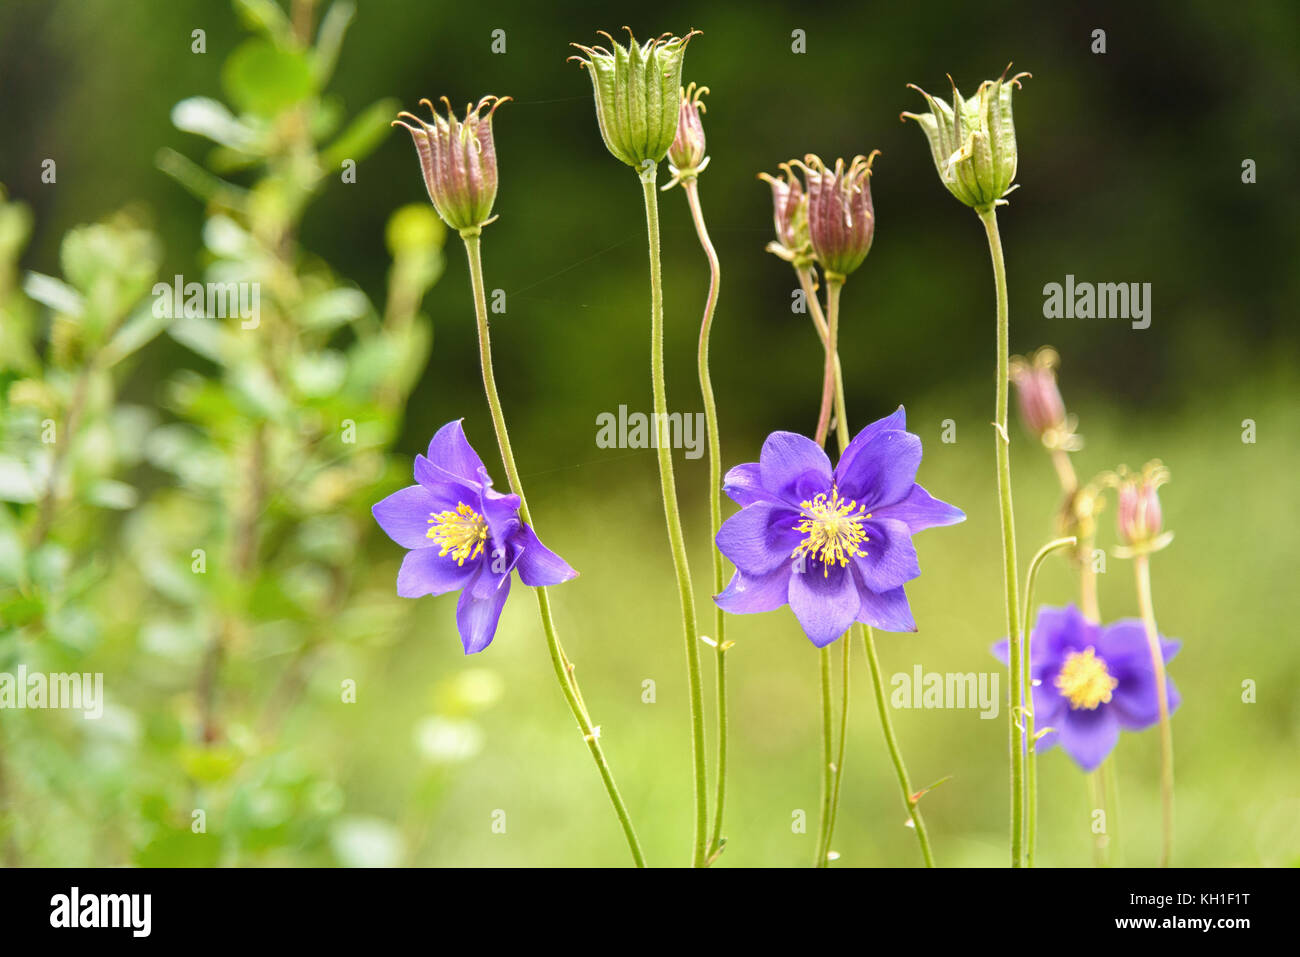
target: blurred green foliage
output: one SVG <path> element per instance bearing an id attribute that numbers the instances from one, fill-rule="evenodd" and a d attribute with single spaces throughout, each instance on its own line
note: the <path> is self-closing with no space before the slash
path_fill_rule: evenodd
<path id="1" fill-rule="evenodd" d="M 439 424 L 462 415 L 477 447 L 491 449 L 464 267 L 428 206 L 408 138 L 386 136 L 391 116 L 425 96 L 515 95 L 497 119 L 502 219 L 484 234 L 488 287 L 504 289 L 508 312 L 493 317 L 503 399 L 543 537 L 584 574 L 554 593 L 562 632 L 652 864 L 685 862 L 689 825 L 685 677 L 670 623 L 673 595 L 651 453 L 597 450 L 595 416 L 620 404 L 648 408 L 643 225 L 633 175 L 608 159 L 595 128 L 588 81 L 563 56 L 614 23 L 601 5 L 468 7 L 410 2 L 112 4 L 19 1 L 0 10 L 8 131 L 0 163 L 0 427 L 0 670 L 103 671 L 109 706 L 99 722 L 56 711 L 0 714 L 0 862 L 61 864 L 626 864 L 619 831 L 553 683 L 532 607 L 515 597 L 489 652 L 463 660 L 448 598 L 402 601 L 393 596 L 399 551 L 373 527 L 368 505 L 409 480 L 410 458 Z M 789 309 L 792 275 L 762 248 L 771 231 L 767 189 L 753 175 L 795 155 L 883 151 L 872 186 L 880 225 L 872 254 L 847 289 L 841 339 L 850 408 L 858 426 L 904 403 L 927 452 L 919 481 L 968 512 L 969 522 L 917 538 L 924 575 L 909 588 L 921 634 L 881 637 L 885 672 L 988 670 L 1001 616 L 991 441 L 992 291 L 979 224 L 937 185 L 922 136 L 896 116 L 919 105 L 904 83 L 940 88 L 946 70 L 968 87 L 1015 61 L 1035 74 L 1017 101 L 1021 186 L 1001 218 L 1011 286 L 1013 350 L 1054 342 L 1063 355 L 1062 388 L 1087 440 L 1080 475 L 1161 456 L 1175 475 L 1162 500 L 1176 539 L 1152 567 L 1162 630 L 1185 641 L 1171 672 L 1185 700 L 1176 720 L 1179 864 L 1300 864 L 1295 566 L 1296 374 L 1300 192 L 1283 178 L 1300 128 L 1294 6 L 1205 3 L 1127 5 L 1091 12 L 941 4 L 923 23 L 908 5 L 817 13 L 775 4 L 663 4 L 631 26 L 642 35 L 697 26 L 683 78 L 708 83 L 710 164 L 700 188 L 724 272 L 713 350 L 726 464 L 753 460 L 766 432 L 812 428 L 821 366 L 815 335 Z M 804 864 L 812 838 L 791 833 L 791 812 L 817 806 L 817 660 L 786 610 L 731 624 L 732 770 L 724 866 Z M 902 746 L 917 785 L 953 775 L 924 802 L 940 864 L 1002 864 L 1006 853 L 1006 727 L 967 711 L 897 712 Z M 859 657 L 837 847 L 845 864 L 915 864 Z M 695 409 L 694 343 L 707 277 L 684 204 L 668 193 L 663 205 L 670 401 Z M 1153 327 L 1041 319 L 1041 287 L 1071 272 L 1081 279 L 1153 282 Z M 1041 760 L 1040 863 L 1086 864 L 1090 845 L 1083 777 L 1056 751 Z M 1122 860 L 1152 862 L 1158 812 L 1154 734 L 1125 735 L 1119 750 Z M 1022 555 L 1052 536 L 1057 491 L 1048 461 L 1017 430 L 1013 450 Z M 259 324 L 158 311 L 154 283 L 257 283 Z M 705 464 L 686 459 L 679 474 L 699 596 L 706 594 Z M 1100 588 L 1107 618 L 1136 613 L 1128 566 L 1113 560 Z M 1039 582 L 1043 603 L 1072 600 L 1069 566 L 1053 559 Z M 1094 27 L 1108 29 L 1108 54 L 1088 52 Z M 1258 184 L 1239 181 L 1246 157 L 1258 162 Z M 794 29 L 807 31 L 808 54 L 790 52 Z M 1242 420 L 1258 423 L 1257 443 L 1241 442 Z M 938 441 L 946 419 L 957 422 L 956 444 Z M 506 30 L 507 53 L 490 52 L 495 28 Z M 57 160 L 57 182 L 40 181 L 45 159 Z"/>

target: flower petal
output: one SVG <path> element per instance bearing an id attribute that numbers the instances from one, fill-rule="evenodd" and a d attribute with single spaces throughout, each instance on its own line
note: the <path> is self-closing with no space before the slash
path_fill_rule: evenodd
<path id="1" fill-rule="evenodd" d="M 516 569 L 523 584 L 533 587 L 556 585 L 576 577 L 578 573 L 573 569 L 558 555 L 544 546 L 529 525 L 521 524 L 512 541 L 517 555 Z"/>
<path id="2" fill-rule="evenodd" d="M 814 570 L 790 575 L 789 600 L 791 608 L 808 638 L 818 647 L 825 647 L 845 633 L 853 623 L 861 606 L 861 602 L 851 568 L 835 566 L 818 566 L 825 574 Z"/>
<path id="3" fill-rule="evenodd" d="M 794 528 L 800 513 L 784 505 L 774 505 L 760 502 L 746 507 L 726 520 L 720 528 L 716 539 L 718 548 L 737 568 L 751 575 L 764 575 L 782 564 L 788 564 L 802 537 Z"/>
<path id="4" fill-rule="evenodd" d="M 1111 705 L 1122 728 L 1136 731 L 1152 726 L 1159 721 L 1158 692 L 1144 625 L 1140 619 L 1125 619 L 1106 626 L 1097 642 L 1097 654 L 1106 662 L 1108 671 L 1118 682 L 1112 693 Z M 1176 709 L 1180 699 L 1172 681 L 1166 673 L 1166 681 L 1170 714 Z M 1162 639 L 1162 652 L 1167 662 L 1177 650 L 1179 643 Z"/>
<path id="5" fill-rule="evenodd" d="M 521 498 L 515 494 L 505 494 L 497 492 L 486 485 L 480 487 L 477 502 L 477 511 L 486 519 L 494 549 L 503 549 L 522 524 L 518 514 Z M 481 478 L 490 485 L 490 480 L 484 471 Z"/>
<path id="6" fill-rule="evenodd" d="M 832 473 L 829 459 L 821 447 L 805 436 L 789 432 L 779 431 L 771 434 L 764 443 L 760 456 L 760 473 L 762 485 L 772 496 L 795 506 L 818 493 L 828 491 L 832 483 Z"/>
<path id="7" fill-rule="evenodd" d="M 484 470 L 483 463 L 466 438 L 463 428 L 463 419 L 448 423 L 439 429 L 432 439 L 428 448 L 428 458 L 433 464 L 470 483 L 477 484 L 480 480 L 480 470 Z"/>
<path id="8" fill-rule="evenodd" d="M 877 433 L 854 450 L 852 442 L 836 467 L 835 482 L 842 497 L 852 499 L 869 511 L 902 502 L 911 492 L 922 456 L 921 441 L 916 435 L 901 430 L 884 430 Z"/>
<path id="9" fill-rule="evenodd" d="M 435 543 L 427 536 L 430 529 L 429 519 L 434 513 L 456 508 L 456 503 L 447 498 L 436 495 L 419 484 L 401 489 L 372 506 L 372 514 L 379 525 L 393 541 L 405 548 L 412 549 L 427 548 Z"/>
<path id="10" fill-rule="evenodd" d="M 882 431 L 891 430 L 906 431 L 905 409 L 901 404 L 893 413 L 875 421 L 860 430 L 841 454 L 841 461 L 848 457 L 851 452 L 856 455 L 859 449 Z"/>
<path id="11" fill-rule="evenodd" d="M 1067 711 L 1058 724 L 1053 725 L 1059 733 L 1061 746 L 1084 771 L 1090 772 L 1096 769 L 1115 747 L 1119 736 L 1120 726 L 1113 711 L 1105 705 L 1093 710 L 1083 709 Z"/>
<path id="12" fill-rule="evenodd" d="M 886 517 L 904 522 L 913 534 L 932 527 L 951 525 L 964 521 L 966 516 L 961 510 L 945 502 L 934 498 L 919 484 L 913 484 L 911 490 L 902 501 L 875 509 L 874 514 L 879 517 Z"/>
<path id="13" fill-rule="evenodd" d="M 863 586 L 860 593 L 860 606 L 856 620 L 880 630 L 892 632 L 916 632 L 917 630 L 903 586 L 877 593 Z"/>
<path id="14" fill-rule="evenodd" d="M 457 607 L 457 623 L 466 655 L 483 651 L 493 640 L 503 607 L 509 592 L 511 580 L 509 575 L 497 576 L 482 565 L 475 580 L 462 591 Z"/>
<path id="15" fill-rule="evenodd" d="M 866 587 L 875 592 L 883 592 L 902 585 L 920 575 L 918 559 L 908 528 L 903 522 L 892 519 L 876 519 L 862 523 L 869 539 L 860 546 L 867 554 L 854 557 L 854 563 Z"/>
<path id="16" fill-rule="evenodd" d="M 440 595 L 466 587 L 479 569 L 482 560 L 469 561 L 462 567 L 450 554 L 442 556 L 436 548 L 423 548 L 409 551 L 403 560 L 397 579 L 397 595 L 406 598 L 417 598 L 429 595 Z"/>
<path id="17" fill-rule="evenodd" d="M 788 603 L 789 580 L 791 575 L 791 567 L 782 565 L 765 575 L 751 576 L 737 569 L 725 590 L 714 598 L 715 603 L 725 611 L 734 614 L 760 613 L 774 610 Z"/>
<path id="18" fill-rule="evenodd" d="M 734 467 L 727 472 L 724 478 L 723 491 L 735 502 L 743 507 L 759 501 L 769 500 L 771 496 L 762 486 L 760 465 L 756 463 L 745 463 Z"/>

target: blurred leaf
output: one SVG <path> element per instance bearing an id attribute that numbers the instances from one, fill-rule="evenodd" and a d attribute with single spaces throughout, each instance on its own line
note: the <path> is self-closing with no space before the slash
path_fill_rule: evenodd
<path id="1" fill-rule="evenodd" d="M 342 385 L 346 375 L 346 362 L 340 353 L 326 350 L 314 354 L 308 353 L 296 356 L 289 371 L 295 388 L 300 396 L 307 399 L 319 398 L 336 393 Z"/>
<path id="2" fill-rule="evenodd" d="M 295 41 L 291 22 L 281 7 L 273 0 L 235 0 L 235 9 L 246 26 L 252 29 L 259 30 L 282 46 L 292 46 Z"/>
<path id="3" fill-rule="evenodd" d="M 111 338 L 101 354 L 101 361 L 105 367 L 110 367 L 123 360 L 151 341 L 166 328 L 172 320 L 169 316 L 155 314 L 155 302 L 151 300 L 138 309 L 133 316 L 126 321 Z"/>
<path id="4" fill-rule="evenodd" d="M 365 294 L 359 289 L 348 287 L 341 287 L 326 290 L 313 296 L 304 303 L 298 313 L 303 327 L 317 331 L 328 331 L 346 323 L 359 319 L 371 312 L 371 305 Z"/>
<path id="5" fill-rule="evenodd" d="M 311 66 L 303 54 L 262 39 L 244 41 L 227 60 L 223 69 L 223 82 L 231 101 L 242 110 L 268 117 L 278 114 L 312 95 L 316 91 Z"/>
<path id="6" fill-rule="evenodd" d="M 0 501 L 23 503 L 35 502 L 40 494 L 36 484 L 27 466 L 20 460 L 9 457 L 0 457 Z"/>
<path id="7" fill-rule="evenodd" d="M 341 46 L 347 30 L 355 14 L 355 5 L 349 0 L 336 0 L 330 7 L 322 19 L 317 36 L 313 61 L 314 74 L 319 88 L 323 88 L 334 71 Z"/>
<path id="8" fill-rule="evenodd" d="M 350 159 L 359 162 L 373 151 L 391 132 L 391 122 L 399 108 L 398 100 L 387 98 L 372 104 L 355 117 L 345 130 L 322 154 L 322 162 L 327 168 L 338 169 L 344 160 Z"/>
<path id="9" fill-rule="evenodd" d="M 57 278 L 29 270 L 24 281 L 24 292 L 31 298 L 45 305 L 57 313 L 73 317 L 80 317 L 84 310 L 84 303 L 80 294 L 73 288 Z"/>
<path id="10" fill-rule="evenodd" d="M 185 771 L 192 779 L 205 784 L 215 784 L 229 779 L 239 767 L 243 757 L 233 748 L 227 745 L 219 745 L 210 747 L 188 746 L 181 751 L 181 764 Z"/>
<path id="11" fill-rule="evenodd" d="M 155 165 L 195 197 L 206 203 L 214 203 L 230 208 L 242 208 L 246 197 L 244 190 L 217 177 L 187 157 L 170 148 L 161 148 L 155 156 Z"/>
<path id="12" fill-rule="evenodd" d="M 262 152 L 266 142 L 253 128 L 237 119 L 224 104 L 215 99 L 199 96 L 181 100 L 172 108 L 171 119 L 174 126 L 181 131 L 203 136 L 223 146 L 245 153 Z"/>
<path id="13" fill-rule="evenodd" d="M 103 508 L 118 510 L 127 510 L 136 506 L 138 499 L 138 493 L 134 487 L 124 482 L 108 479 L 104 479 L 92 484 L 87 493 L 87 502 L 92 505 Z"/>
<path id="14" fill-rule="evenodd" d="M 219 322 L 210 319 L 193 317 L 178 317 L 167 328 L 168 333 L 176 340 L 201 356 L 217 364 L 224 364 L 227 359 L 228 332 Z"/>

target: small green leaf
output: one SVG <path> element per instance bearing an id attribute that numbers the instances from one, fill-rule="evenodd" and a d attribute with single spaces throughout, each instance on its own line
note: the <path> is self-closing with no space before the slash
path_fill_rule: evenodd
<path id="1" fill-rule="evenodd" d="M 29 270 L 24 281 L 24 292 L 32 299 L 45 305 L 57 313 L 72 317 L 80 317 L 84 310 L 84 302 L 80 294 L 73 288 L 57 278 Z"/>
<path id="2" fill-rule="evenodd" d="M 267 117 L 272 117 L 315 93 L 315 82 L 309 63 L 302 53 L 278 47 L 268 40 L 252 39 L 241 45 L 228 59 L 223 69 L 223 82 L 231 101 L 241 110 Z"/>

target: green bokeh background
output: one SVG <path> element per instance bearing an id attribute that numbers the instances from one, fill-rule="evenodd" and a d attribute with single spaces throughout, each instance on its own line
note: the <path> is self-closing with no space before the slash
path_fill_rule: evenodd
<path id="1" fill-rule="evenodd" d="M 772 234 L 768 190 L 754 175 L 811 150 L 827 158 L 882 149 L 872 182 L 878 225 L 873 253 L 845 290 L 841 347 L 854 430 L 903 404 L 927 451 L 918 480 L 968 513 L 967 523 L 918 537 L 923 576 L 908 588 L 920 633 L 878 637 L 885 673 L 987 671 L 1003 627 L 991 420 L 994 293 L 980 224 L 940 186 L 921 133 L 897 116 L 922 104 L 906 82 L 946 95 L 946 71 L 966 90 L 1013 60 L 1034 74 L 1016 98 L 1021 184 L 999 216 L 1008 264 L 1014 353 L 1051 342 L 1062 354 L 1061 386 L 1087 444 L 1074 458 L 1081 475 L 1160 457 L 1174 473 L 1161 498 L 1175 543 L 1152 562 L 1160 630 L 1185 644 L 1171 671 L 1184 699 L 1176 718 L 1178 865 L 1300 864 L 1300 726 L 1295 543 L 1300 402 L 1295 144 L 1300 141 L 1299 12 L 1291 4 L 1128 4 L 1083 11 L 993 4 L 823 5 L 658 3 L 629 23 L 641 36 L 696 27 L 682 78 L 707 84 L 710 164 L 700 190 L 724 271 L 712 351 L 726 465 L 752 460 L 772 429 L 811 431 L 817 411 L 821 349 L 805 318 L 791 314 L 792 272 L 762 249 Z M 588 79 L 565 55 L 623 20 L 598 4 L 463 5 L 362 0 L 331 89 L 354 111 L 379 98 L 515 96 L 497 115 L 501 219 L 484 232 L 487 287 L 506 290 L 507 312 L 493 320 L 498 380 L 541 536 L 583 574 L 553 593 L 559 627 L 652 864 L 686 864 L 690 837 L 689 743 L 681 634 L 652 451 L 597 449 L 597 414 L 650 408 L 644 221 L 635 175 L 604 152 L 594 120 Z M 466 661 L 454 629 L 454 598 L 423 599 L 362 642 L 326 647 L 305 697 L 268 749 L 271 782 L 243 782 L 246 806 L 276 800 L 311 768 L 317 802 L 354 822 L 349 839 L 320 842 L 282 827 L 262 845 L 223 845 L 219 821 L 202 851 L 185 837 L 143 859 L 113 834 L 132 812 L 89 792 L 55 808 L 16 806 L 52 863 L 400 863 L 476 865 L 624 865 L 627 850 L 553 678 L 533 604 L 519 587 L 488 652 Z M 129 204 L 149 216 L 166 245 L 162 275 L 198 272 L 202 210 L 153 164 L 165 144 L 201 161 L 208 146 L 170 126 L 169 109 L 183 96 L 221 96 L 220 61 L 246 34 L 224 3 L 19 2 L 0 9 L 4 123 L 0 182 L 35 211 L 36 233 L 23 267 L 53 273 L 64 231 Z M 805 865 L 812 858 L 819 779 L 818 657 L 785 611 L 729 620 L 733 736 L 724 865 Z M 953 710 L 894 712 L 915 785 L 951 777 L 922 803 L 941 865 L 998 865 L 1007 859 L 1006 721 Z M 333 177 L 303 223 L 301 241 L 375 296 L 384 288 L 386 217 L 424 194 L 410 140 L 396 129 L 347 185 Z M 400 451 L 413 456 L 439 425 L 458 416 L 500 482 L 479 376 L 465 258 L 449 244 L 447 271 L 424 303 L 436 326 L 432 357 L 407 412 Z M 861 650 L 855 647 L 849 750 L 835 845 L 845 866 L 919 863 L 876 721 Z M 701 409 L 693 351 L 708 277 L 680 190 L 662 195 L 669 400 L 675 410 Z M 1060 751 L 1041 758 L 1040 864 L 1086 866 L 1091 860 L 1086 780 Z M 1122 737 L 1118 845 L 1125 864 L 1154 864 L 1159 826 L 1156 733 Z M 1079 280 L 1152 283 L 1153 324 L 1042 318 L 1042 287 L 1071 273 Z M 1058 492 L 1049 460 L 1017 425 L 1012 446 L 1021 565 L 1053 532 Z M 146 725 L 185 714 L 186 704 L 139 672 L 129 629 L 84 666 L 133 689 L 121 704 Z M 701 611 L 710 612 L 705 461 L 678 458 L 678 478 Z M 112 760 L 112 729 L 24 736 L 18 759 L 54 769 Z M 418 731 L 430 710 L 484 686 L 498 697 L 454 727 L 467 755 L 430 767 Z M 153 405 L 164 376 L 195 359 L 172 340 L 155 341 L 125 395 Z M 368 603 L 389 605 L 401 551 L 376 531 L 362 555 Z M 1130 563 L 1110 558 L 1100 589 L 1105 618 L 1136 615 Z M 269 681 L 277 656 L 248 648 L 231 669 L 232 697 Z M 1039 600 L 1060 605 L 1074 596 L 1069 566 L 1054 558 L 1040 577 Z M 91 776 L 105 788 L 138 772 L 128 764 Z M 339 681 L 356 679 L 358 703 L 339 704 Z M 44 158 L 58 159 L 58 184 L 40 183 Z M 192 29 L 207 30 L 207 54 L 190 53 Z M 795 810 L 807 810 L 810 834 L 791 833 Z M 1107 53 L 1090 53 L 1093 29 L 1106 30 Z M 1258 163 L 1258 183 L 1241 183 L 1244 158 Z M 791 53 L 793 30 L 806 30 L 807 53 Z M 943 420 L 956 422 L 956 443 L 939 441 Z M 506 53 L 490 52 L 496 28 L 506 30 Z M 1242 442 L 1243 419 L 1255 420 L 1257 442 Z M 1242 703 L 1244 681 L 1256 683 L 1257 702 Z M 656 682 L 656 703 L 642 703 L 645 680 Z"/>

